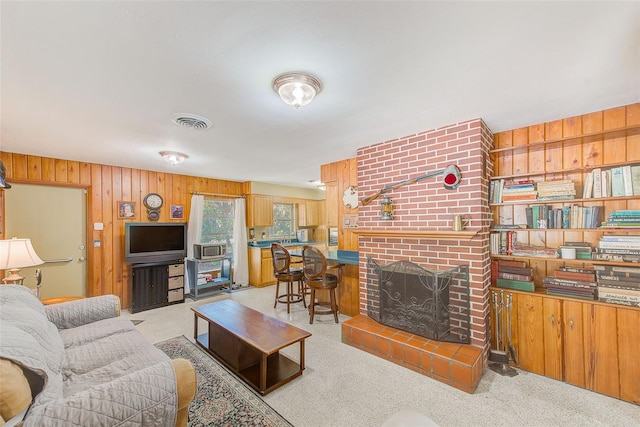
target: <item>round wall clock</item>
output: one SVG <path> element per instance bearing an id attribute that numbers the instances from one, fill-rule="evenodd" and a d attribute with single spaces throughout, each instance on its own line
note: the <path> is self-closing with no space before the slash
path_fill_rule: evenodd
<path id="1" fill-rule="evenodd" d="M 155 193 L 148 193 L 143 200 L 143 204 L 147 207 L 147 216 L 150 221 L 155 221 L 159 220 L 160 216 L 160 209 L 163 204 L 163 198 L 159 194 Z"/>
<path id="2" fill-rule="evenodd" d="M 162 207 L 163 203 L 163 199 L 159 194 L 155 193 L 150 193 L 145 196 L 145 197 L 143 201 L 144 204 L 147 208 L 152 209 L 158 209 Z"/>
<path id="3" fill-rule="evenodd" d="M 344 190 L 342 200 L 345 207 L 349 208 L 354 209 L 358 207 L 358 188 L 354 186 L 349 186 Z"/>

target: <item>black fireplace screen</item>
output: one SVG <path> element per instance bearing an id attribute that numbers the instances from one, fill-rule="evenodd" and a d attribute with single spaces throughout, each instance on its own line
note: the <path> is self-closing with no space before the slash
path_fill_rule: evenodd
<path id="1" fill-rule="evenodd" d="M 367 308 L 369 317 L 382 324 L 430 339 L 449 342 L 470 343 L 469 277 L 468 266 L 464 265 L 442 271 L 425 269 L 410 261 L 400 261 L 387 265 L 380 265 L 368 256 L 367 289 Z"/>

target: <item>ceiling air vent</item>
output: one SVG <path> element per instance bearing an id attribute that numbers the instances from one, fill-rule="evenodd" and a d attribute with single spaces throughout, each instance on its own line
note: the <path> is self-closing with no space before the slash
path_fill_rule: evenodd
<path id="1" fill-rule="evenodd" d="M 205 118 L 197 115 L 185 113 L 180 113 L 172 115 L 172 121 L 176 124 L 197 130 L 201 130 L 209 128 L 212 126 L 212 122 Z"/>

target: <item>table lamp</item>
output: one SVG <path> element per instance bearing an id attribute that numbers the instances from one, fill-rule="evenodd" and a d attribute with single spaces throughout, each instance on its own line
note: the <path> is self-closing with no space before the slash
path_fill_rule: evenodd
<path id="1" fill-rule="evenodd" d="M 31 243 L 31 239 L 22 239 L 14 238 L 6 240 L 0 240 L 0 270 L 9 270 L 9 275 L 1 280 L 6 284 L 9 283 L 22 284 L 24 279 L 19 273 L 21 268 L 35 266 L 45 263 L 36 253 Z"/>

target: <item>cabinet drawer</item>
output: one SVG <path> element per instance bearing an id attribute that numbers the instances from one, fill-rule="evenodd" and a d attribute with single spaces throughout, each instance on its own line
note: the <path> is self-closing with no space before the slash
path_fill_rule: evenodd
<path id="1" fill-rule="evenodd" d="M 168 302 L 184 301 L 184 290 L 182 289 L 176 289 L 174 290 L 170 290 L 168 293 Z"/>
<path id="2" fill-rule="evenodd" d="M 261 252 L 261 258 L 264 259 L 268 258 L 272 258 L 271 249 L 262 249 Z"/>
<path id="3" fill-rule="evenodd" d="M 173 264 L 169 265 L 169 276 L 175 276 L 184 275 L 184 264 Z"/>
<path id="4" fill-rule="evenodd" d="M 184 284 L 184 280 L 183 276 L 178 276 L 174 277 L 169 277 L 168 282 L 168 289 L 172 290 L 173 289 L 182 288 Z"/>

